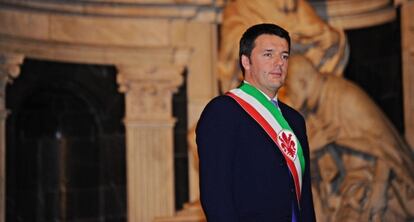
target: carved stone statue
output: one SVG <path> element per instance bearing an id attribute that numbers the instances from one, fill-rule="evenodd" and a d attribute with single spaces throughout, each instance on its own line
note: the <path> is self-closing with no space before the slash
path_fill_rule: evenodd
<path id="1" fill-rule="evenodd" d="M 288 30 L 291 36 L 292 42 L 292 51 L 303 54 L 312 61 L 319 71 L 341 75 L 348 58 L 346 39 L 343 31 L 334 28 L 330 26 L 320 18 L 306 0 L 262 0 L 258 1 L 244 0 L 237 0 L 229 2 L 223 12 L 223 19 L 221 37 L 221 44 L 219 54 L 218 69 L 222 92 L 224 92 L 236 86 L 240 81 L 241 74 L 238 63 L 238 43 L 241 36 L 246 29 L 252 25 L 266 22 L 278 24 Z"/>
<path id="2" fill-rule="evenodd" d="M 302 56 L 291 56 L 289 63 L 289 70 L 286 85 L 286 94 L 292 106 L 301 111 L 306 119 L 311 154 L 315 208 L 317 212 L 318 221 L 407 221 L 414 216 L 414 154 L 402 139 L 392 124 L 366 93 L 357 86 L 349 81 L 334 75 L 322 75 L 309 60 Z"/>

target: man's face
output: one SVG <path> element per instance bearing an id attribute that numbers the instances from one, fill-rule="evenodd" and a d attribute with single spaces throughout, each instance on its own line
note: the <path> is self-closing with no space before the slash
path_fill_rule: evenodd
<path id="1" fill-rule="evenodd" d="M 267 34 L 264 34 L 257 37 L 255 41 L 255 46 L 252 51 L 250 58 L 244 55 L 242 57 L 242 64 L 245 69 L 245 80 L 262 91 L 270 97 L 273 98 L 278 90 L 284 83 L 287 73 L 289 50 L 288 42 L 279 36 Z"/>

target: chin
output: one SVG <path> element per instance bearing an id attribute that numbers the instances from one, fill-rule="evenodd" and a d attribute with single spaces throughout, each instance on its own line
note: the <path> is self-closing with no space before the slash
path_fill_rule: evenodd
<path id="1" fill-rule="evenodd" d="M 270 85 L 272 85 L 274 87 L 278 87 L 279 88 L 283 85 L 283 81 L 281 81 L 269 80 Z"/>

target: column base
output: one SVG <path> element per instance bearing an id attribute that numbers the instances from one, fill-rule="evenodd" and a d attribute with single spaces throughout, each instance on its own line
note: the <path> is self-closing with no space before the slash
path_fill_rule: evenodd
<path id="1" fill-rule="evenodd" d="M 160 217 L 156 218 L 153 222 L 206 222 L 206 220 L 200 202 L 198 201 L 194 202 L 188 203 L 185 204 L 183 209 L 177 212 L 174 216 L 168 217 Z"/>

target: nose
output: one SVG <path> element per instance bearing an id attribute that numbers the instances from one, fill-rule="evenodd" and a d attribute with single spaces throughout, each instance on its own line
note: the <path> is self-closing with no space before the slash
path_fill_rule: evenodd
<path id="1" fill-rule="evenodd" d="M 284 61 L 283 58 L 282 58 L 278 56 L 276 56 L 274 60 L 274 65 L 280 66 L 283 65 Z"/>

